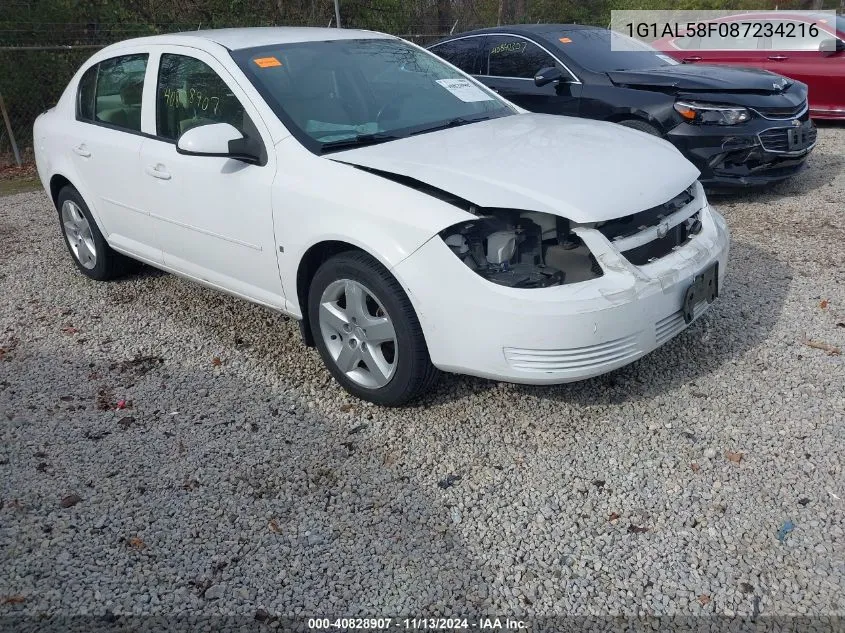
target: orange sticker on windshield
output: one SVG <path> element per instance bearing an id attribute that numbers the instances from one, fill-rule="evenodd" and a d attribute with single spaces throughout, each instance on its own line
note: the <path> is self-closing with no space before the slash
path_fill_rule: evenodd
<path id="1" fill-rule="evenodd" d="M 264 57 L 260 58 L 257 58 L 253 60 L 255 64 L 262 68 L 265 68 L 282 66 L 282 64 L 277 58 L 273 57 Z"/>
<path id="2" fill-rule="evenodd" d="M 571 38 L 565 37 L 559 38 L 559 40 L 562 43 L 570 43 L 572 42 Z"/>

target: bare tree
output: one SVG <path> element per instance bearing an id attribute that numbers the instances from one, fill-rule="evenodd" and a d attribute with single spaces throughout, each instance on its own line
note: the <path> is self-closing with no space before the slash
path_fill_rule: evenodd
<path id="1" fill-rule="evenodd" d="M 512 21 L 517 22 L 522 22 L 526 21 L 527 15 L 527 10 L 528 0 L 515 0 L 513 8 L 513 12 Z"/>
<path id="2" fill-rule="evenodd" d="M 437 28 L 440 33 L 447 33 L 451 27 L 452 19 L 452 9 L 451 0 L 436 0 L 437 22 Z"/>

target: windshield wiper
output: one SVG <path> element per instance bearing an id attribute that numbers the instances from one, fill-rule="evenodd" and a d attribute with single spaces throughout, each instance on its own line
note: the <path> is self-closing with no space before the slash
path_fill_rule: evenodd
<path id="1" fill-rule="evenodd" d="M 371 133 L 369 134 L 359 134 L 355 136 L 334 141 L 323 142 L 321 148 L 323 151 L 341 149 L 351 147 L 359 147 L 371 145 L 398 139 L 403 137 L 397 135 L 381 133 Z"/>
<path id="2" fill-rule="evenodd" d="M 367 146 L 403 138 L 406 136 L 384 133 L 371 133 L 369 134 L 359 134 L 355 136 L 331 141 L 322 142 L 321 149 L 323 152 L 349 148 Z M 410 135 L 415 135 L 459 126 L 486 120 L 493 117 L 486 116 L 477 118 L 465 118 L 459 117 L 435 125 L 411 132 Z"/>
<path id="3" fill-rule="evenodd" d="M 433 126 L 428 127 L 412 132 L 411 135 L 414 135 L 456 127 L 485 120 L 488 120 L 492 117 L 486 116 L 485 117 L 471 118 L 470 119 L 461 117 L 455 118 Z"/>

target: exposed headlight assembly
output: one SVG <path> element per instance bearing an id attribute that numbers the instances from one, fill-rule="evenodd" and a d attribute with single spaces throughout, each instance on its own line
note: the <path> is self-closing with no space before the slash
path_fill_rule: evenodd
<path id="1" fill-rule="evenodd" d="M 578 237 L 571 232 L 568 220 L 547 213 L 502 209 L 479 209 L 479 218 L 450 227 L 439 234 L 454 254 L 479 275 L 496 284 L 517 288 L 541 288 L 584 281 L 602 276 L 602 271 L 595 259 Z"/>
<path id="2" fill-rule="evenodd" d="M 748 121 L 751 117 L 749 110 L 743 107 L 703 103 L 691 101 L 679 101 L 674 104 L 674 108 L 687 122 L 706 125 L 734 125 Z"/>

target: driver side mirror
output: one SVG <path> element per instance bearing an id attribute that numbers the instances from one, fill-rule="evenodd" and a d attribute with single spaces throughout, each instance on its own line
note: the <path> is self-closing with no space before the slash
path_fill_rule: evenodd
<path id="1" fill-rule="evenodd" d="M 184 155 L 225 157 L 253 164 L 258 164 L 261 158 L 250 146 L 249 140 L 242 133 L 229 123 L 213 123 L 192 128 L 183 133 L 178 139 L 176 146 L 177 152 Z"/>
<path id="2" fill-rule="evenodd" d="M 841 39 L 831 37 L 822 40 L 819 46 L 819 52 L 824 53 L 833 54 L 845 51 L 845 42 Z"/>
<path id="3" fill-rule="evenodd" d="M 553 82 L 560 82 L 564 83 L 568 81 L 568 77 L 563 72 L 560 68 L 554 67 L 547 67 L 539 70 L 534 77 L 534 82 L 537 87 L 541 87 Z"/>

